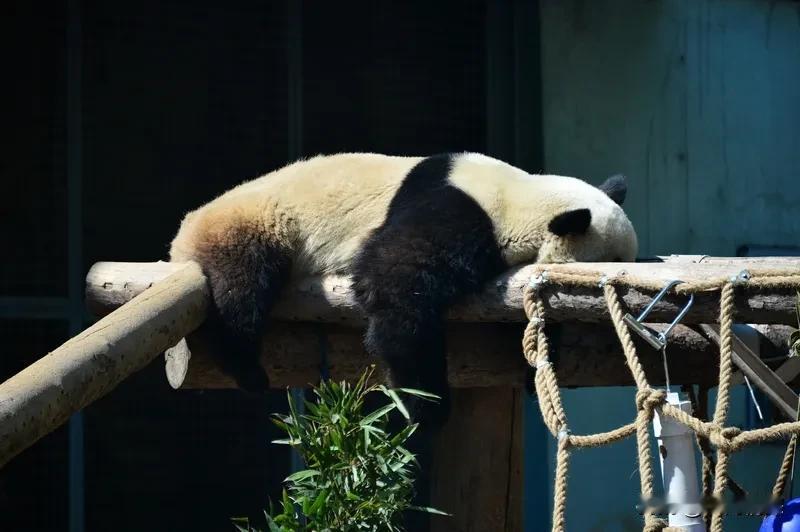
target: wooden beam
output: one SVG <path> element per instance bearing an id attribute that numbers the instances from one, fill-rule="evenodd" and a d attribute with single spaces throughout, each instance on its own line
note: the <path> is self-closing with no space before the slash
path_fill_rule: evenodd
<path id="1" fill-rule="evenodd" d="M 788 419 L 796 419 L 798 408 L 798 395 L 735 334 L 732 340 L 732 358 L 737 367 L 768 397 L 773 404 L 777 406 Z M 701 329 L 716 345 L 720 345 L 721 339 L 719 325 L 700 325 Z"/>
<path id="2" fill-rule="evenodd" d="M 318 380 L 323 350 L 333 379 L 347 379 L 357 376 L 367 364 L 378 363 L 363 351 L 361 332 L 350 327 L 360 327 L 363 321 L 349 291 L 349 279 L 334 277 L 301 280 L 287 292 L 273 314 L 275 320 L 264 338 L 262 362 L 274 387 L 303 386 Z M 520 339 L 524 320 L 521 294 L 533 267 L 524 267 L 496 280 L 481 295 L 453 309 L 448 337 L 450 382 L 453 387 L 523 386 L 526 367 L 521 355 Z M 560 384 L 570 387 L 623 385 L 632 384 L 617 339 L 608 324 L 565 323 L 556 343 Z M 615 273 L 622 269 L 639 276 L 668 279 L 678 276 L 688 279 L 700 279 L 712 275 L 732 275 L 746 268 L 799 268 L 797 258 L 761 258 L 752 260 L 690 256 L 658 258 L 662 262 L 626 264 L 574 264 L 568 266 Z M 102 313 L 125 302 L 179 265 L 160 263 L 97 263 L 87 277 L 87 299 L 92 309 Z M 717 361 L 716 348 L 704 336 L 686 327 L 678 327 L 670 337 L 671 380 L 676 383 L 715 383 Z M 598 321 L 607 311 L 598 289 L 553 291 L 549 296 L 548 319 Z M 182 385 L 186 388 L 233 388 L 232 380 L 219 372 L 201 338 L 188 338 L 193 357 Z M 744 294 L 752 318 L 774 318 L 776 314 L 784 321 L 794 320 L 794 292 L 780 297 L 770 294 Z M 761 327 L 763 356 L 781 356 L 790 331 L 786 326 Z M 661 356 L 636 336 L 644 365 L 654 384 L 664 382 Z M 650 302 L 650 295 L 626 290 L 625 300 L 636 312 Z M 688 318 L 716 320 L 717 296 L 706 298 L 706 308 Z M 654 309 L 670 320 L 683 302 L 678 298 Z M 180 383 L 186 367 L 169 358 L 170 382 Z M 494 319 L 513 323 L 481 323 Z"/>
<path id="3" fill-rule="evenodd" d="M 335 380 L 356 378 L 366 366 L 373 363 L 382 368 L 381 363 L 368 355 L 364 349 L 361 330 L 346 327 L 292 322 L 274 322 L 265 337 L 262 352 L 262 361 L 273 387 L 301 387 L 318 381 L 323 360 L 327 363 L 330 376 Z M 469 324 L 451 323 L 448 328 L 448 365 L 450 385 L 456 388 L 495 387 L 522 387 L 526 385 L 527 366 L 522 354 L 521 341 L 524 324 Z M 567 323 L 552 331 L 553 354 L 560 385 L 566 387 L 633 385 L 618 339 L 611 326 L 585 323 Z M 679 326 L 670 334 L 668 350 L 671 382 L 677 384 L 715 384 L 718 371 L 718 352 L 716 346 L 703 335 L 689 327 Z M 207 350 L 207 344 L 200 338 L 189 336 L 188 343 L 192 356 L 183 388 L 211 389 L 235 387 L 235 383 L 220 371 Z M 765 358 L 786 355 L 786 342 L 792 329 L 787 326 L 760 326 L 761 353 Z M 662 356 L 640 338 L 634 337 L 645 372 L 653 384 L 664 384 Z M 663 325 L 653 324 L 658 330 Z"/>
<path id="4" fill-rule="evenodd" d="M 0 467 L 20 452 L 67 420 L 69 416 L 107 393 L 129 375 L 140 369 L 199 325 L 205 318 L 208 294 L 205 278 L 197 265 L 189 264 L 178 269 L 121 309 L 110 314 L 19 373 L 0 384 Z"/>
<path id="5" fill-rule="evenodd" d="M 349 277 L 330 276 L 322 278 L 301 279 L 288 288 L 271 315 L 278 320 L 358 325 L 364 322 L 352 295 Z M 701 258 L 687 259 L 678 256 L 659 263 L 592 263 L 570 264 L 565 267 L 616 276 L 621 272 L 661 282 L 673 279 L 688 281 L 735 275 L 745 268 L 789 269 L 800 274 L 800 258 L 782 258 L 747 260 Z M 86 301 L 93 312 L 100 315 L 116 308 L 181 265 L 168 263 L 112 263 L 102 262 L 94 265 L 87 277 Z M 489 283 L 483 292 L 454 306 L 449 315 L 449 320 L 465 322 L 524 322 L 523 289 L 529 283 L 532 273 L 542 265 L 530 265 L 513 270 Z M 605 322 L 609 320 L 606 304 L 599 289 L 579 287 L 551 287 L 545 289 L 548 319 L 552 321 L 572 321 Z M 795 306 L 796 292 L 788 289 L 777 292 L 748 291 L 744 286 L 737 296 L 737 320 L 745 323 L 796 324 Z M 718 318 L 719 294 L 712 292 L 696 295 L 694 306 L 682 322 L 687 324 L 714 323 Z M 684 297 L 667 297 L 655 306 L 648 319 L 654 322 L 670 322 L 686 301 Z M 639 313 L 651 300 L 651 294 L 632 289 L 622 289 L 621 296 L 632 313 Z M 566 265 L 548 265 L 547 269 L 556 270 Z"/>

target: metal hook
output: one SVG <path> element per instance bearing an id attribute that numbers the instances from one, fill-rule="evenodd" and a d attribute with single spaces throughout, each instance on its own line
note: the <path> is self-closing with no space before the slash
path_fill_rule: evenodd
<path id="1" fill-rule="evenodd" d="M 690 294 L 688 302 L 664 331 L 660 333 L 651 329 L 643 324 L 643 320 L 647 317 L 657 303 L 675 286 L 683 282 L 679 280 L 672 280 L 653 298 L 651 302 L 642 312 L 637 319 L 629 314 L 625 314 L 624 320 L 632 329 L 657 350 L 662 350 L 667 344 L 667 337 L 672 330 L 684 317 L 691 307 L 694 301 L 694 295 Z"/>

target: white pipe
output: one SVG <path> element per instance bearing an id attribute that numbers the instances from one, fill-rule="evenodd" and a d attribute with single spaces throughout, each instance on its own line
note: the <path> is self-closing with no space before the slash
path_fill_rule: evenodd
<path id="1" fill-rule="evenodd" d="M 695 458 L 694 435 L 689 428 L 667 416 L 661 416 L 656 412 L 653 420 L 654 434 L 658 441 L 659 453 L 665 497 L 669 511 L 668 523 L 670 527 L 679 527 L 688 532 L 705 532 L 706 528 L 702 518 L 702 511 Z M 681 400 L 679 393 L 669 392 L 666 399 L 669 404 L 691 414 L 691 406 L 689 400 Z"/>

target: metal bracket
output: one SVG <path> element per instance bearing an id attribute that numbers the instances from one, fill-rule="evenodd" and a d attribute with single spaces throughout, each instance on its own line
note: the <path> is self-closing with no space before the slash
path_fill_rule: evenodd
<path id="1" fill-rule="evenodd" d="M 665 348 L 667 344 L 667 337 L 671 331 L 683 318 L 688 312 L 694 301 L 694 295 L 690 294 L 689 299 L 687 303 L 670 324 L 662 333 L 645 326 L 643 322 L 658 302 L 675 286 L 683 282 L 679 280 L 672 280 L 653 298 L 651 302 L 642 312 L 637 319 L 630 314 L 626 313 L 623 320 L 628 324 L 630 328 L 657 350 L 661 350 Z"/>

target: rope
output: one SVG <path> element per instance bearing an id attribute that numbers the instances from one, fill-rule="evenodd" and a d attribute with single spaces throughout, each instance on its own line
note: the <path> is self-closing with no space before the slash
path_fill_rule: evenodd
<path id="1" fill-rule="evenodd" d="M 702 497 L 704 501 L 713 501 L 712 490 L 716 462 L 713 455 L 713 448 L 708 439 L 699 433 L 695 433 L 697 446 L 701 452 L 702 462 L 701 475 Z M 702 421 L 707 421 L 707 412 L 708 388 L 702 385 L 696 395 L 692 386 L 687 386 L 686 390 L 691 403 L 693 412 Z M 746 499 L 747 493 L 736 481 L 728 477 L 728 487 L 733 493 L 735 501 Z M 705 510 L 704 519 L 707 531 L 711 526 L 711 514 Z"/>
<path id="2" fill-rule="evenodd" d="M 734 287 L 732 282 L 727 282 L 722 286 L 720 300 L 720 365 L 716 406 L 713 420 L 715 428 L 724 427 L 730 407 L 730 391 L 733 374 L 732 349 L 734 302 Z M 731 450 L 725 445 L 719 445 L 717 452 L 717 458 L 712 495 L 716 503 L 711 518 L 711 532 L 722 532 L 724 506 L 722 501 L 728 480 L 728 467 Z"/>
<path id="3" fill-rule="evenodd" d="M 781 466 L 772 491 L 773 503 L 781 502 L 785 493 L 787 481 L 790 477 L 793 468 L 797 438 L 797 433 L 791 437 L 791 438 L 787 446 Z"/>
<path id="4" fill-rule="evenodd" d="M 730 408 L 730 394 L 734 369 L 732 353 L 736 287 L 743 285 L 759 289 L 797 289 L 800 285 L 800 275 L 794 271 L 766 270 L 746 272 L 735 278 L 723 277 L 679 284 L 673 288 L 678 295 L 685 295 L 713 291 L 720 291 L 720 363 L 717 399 L 712 420 L 706 420 L 707 389 L 701 387 L 699 400 L 691 390 L 689 395 L 698 417 L 691 415 L 667 403 L 665 392 L 649 385 L 626 323 L 618 288 L 623 287 L 646 291 L 658 291 L 663 287 L 656 281 L 623 274 L 609 278 L 598 273 L 575 270 L 566 267 L 539 273 L 524 292 L 524 308 L 528 321 L 522 340 L 524 357 L 535 370 L 534 382 L 544 423 L 557 442 L 552 532 L 564 532 L 566 524 L 567 490 L 570 452 L 572 448 L 600 447 L 636 435 L 641 497 L 644 503 L 643 528 L 645 532 L 676 532 L 656 516 L 652 502 L 654 493 L 652 463 L 649 442 L 649 428 L 655 413 L 669 417 L 694 431 L 703 459 L 702 475 L 704 499 L 714 502 L 712 511 L 705 515 L 710 532 L 722 532 L 724 509 L 722 501 L 725 490 L 729 487 L 738 498 L 745 494 L 744 490 L 729 478 L 728 469 L 732 454 L 750 445 L 781 439 L 791 438 L 773 489 L 773 498 L 781 499 L 793 467 L 795 445 L 800 429 L 800 421 L 777 424 L 771 427 L 746 431 L 725 425 Z M 637 414 L 634 422 L 603 433 L 586 435 L 573 435 L 569 430 L 554 367 L 550 361 L 548 339 L 545 333 L 545 300 L 537 296 L 545 284 L 561 286 L 602 287 L 609 314 L 637 389 L 635 400 Z M 712 455 L 716 448 L 716 461 Z"/>

